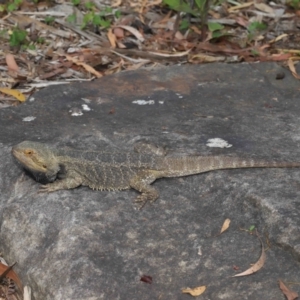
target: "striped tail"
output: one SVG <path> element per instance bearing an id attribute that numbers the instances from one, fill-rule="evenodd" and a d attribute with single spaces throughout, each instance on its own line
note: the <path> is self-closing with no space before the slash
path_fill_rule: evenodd
<path id="1" fill-rule="evenodd" d="M 289 168 L 300 167 L 300 162 L 294 162 L 260 160 L 238 158 L 222 156 L 213 156 L 207 157 L 203 156 L 188 156 L 184 157 L 166 157 L 163 159 L 161 167 L 164 172 L 164 177 L 173 177 L 184 176 L 202 173 L 214 170 L 228 169 L 251 168 Z"/>

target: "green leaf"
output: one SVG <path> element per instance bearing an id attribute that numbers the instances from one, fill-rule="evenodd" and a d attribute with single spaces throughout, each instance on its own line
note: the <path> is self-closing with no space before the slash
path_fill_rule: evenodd
<path id="1" fill-rule="evenodd" d="M 106 7 L 105 10 L 106 13 L 109 14 L 107 13 L 112 13 L 113 9 L 110 7 Z"/>
<path id="2" fill-rule="evenodd" d="M 36 49 L 35 45 L 31 44 L 29 46 L 28 44 L 28 49 L 31 50 L 36 50 Z"/>
<path id="3" fill-rule="evenodd" d="M 68 21 L 66 22 L 73 23 L 73 25 L 76 21 L 76 15 L 74 14 L 72 14 L 68 16 L 66 20 Z"/>
<path id="4" fill-rule="evenodd" d="M 95 5 L 94 4 L 93 2 L 86 2 L 85 5 L 86 9 L 91 10 L 93 9 Z"/>
<path id="5" fill-rule="evenodd" d="M 72 0 L 72 4 L 75 6 L 78 6 L 80 4 L 80 0 Z"/>
<path id="6" fill-rule="evenodd" d="M 249 231 L 253 231 L 255 228 L 254 224 L 253 226 L 252 224 L 249 228 Z"/>
<path id="7" fill-rule="evenodd" d="M 100 15 L 94 15 L 92 21 L 93 24 L 99 26 L 101 23 L 102 19 Z"/>
<path id="8" fill-rule="evenodd" d="M 17 10 L 18 7 L 16 7 L 18 6 L 13 3 L 7 5 L 7 10 L 8 12 L 12 12 L 16 10 Z"/>
<path id="9" fill-rule="evenodd" d="M 253 56 L 259 56 L 259 52 L 257 50 L 253 49 L 252 48 L 251 53 Z"/>
<path id="10" fill-rule="evenodd" d="M 9 39 L 10 46 L 15 47 L 15 46 L 19 46 L 25 42 L 26 40 L 27 32 L 23 30 L 17 29 L 18 28 L 14 29 L 11 35 L 10 36 L 10 41 Z"/>
<path id="11" fill-rule="evenodd" d="M 252 22 L 248 27 L 249 28 L 247 28 L 250 33 L 254 33 L 256 31 L 261 31 L 267 29 L 267 25 L 263 23 L 255 21 L 256 22 Z"/>
<path id="12" fill-rule="evenodd" d="M 110 27 L 111 26 L 111 22 L 106 20 L 102 19 L 100 23 L 100 26 L 106 28 Z"/>
<path id="13" fill-rule="evenodd" d="M 46 40 L 44 40 L 46 39 L 42 37 L 38 37 L 37 42 L 37 43 L 42 44 L 44 44 Z"/>
<path id="14" fill-rule="evenodd" d="M 228 33 L 225 32 L 215 31 L 212 33 L 212 38 L 216 38 L 215 39 L 225 36 L 228 36 Z"/>
<path id="15" fill-rule="evenodd" d="M 46 16 L 44 21 L 45 21 L 46 24 L 54 23 L 52 22 L 56 19 L 52 16 Z"/>
<path id="16" fill-rule="evenodd" d="M 172 9 L 179 12 L 183 12 L 191 14 L 194 16 L 200 16 L 198 15 L 200 14 L 193 10 L 189 4 L 182 0 L 163 0 L 163 3 L 167 5 Z"/>
<path id="17" fill-rule="evenodd" d="M 300 1 L 298 0 L 294 0 L 286 2 L 295 9 L 297 9 L 298 10 L 300 6 Z"/>
<path id="18" fill-rule="evenodd" d="M 208 0 L 195 0 L 195 2 L 200 11 L 204 11 L 203 10 L 207 1 L 210 1 Z"/>
<path id="19" fill-rule="evenodd" d="M 190 24 L 190 23 L 187 19 L 183 19 L 180 23 L 179 28 L 180 30 L 184 30 L 189 28 Z"/>
<path id="20" fill-rule="evenodd" d="M 224 27 L 222 24 L 212 22 L 208 22 L 208 27 L 209 31 L 213 32 L 217 30 L 221 30 L 225 28 Z"/>
<path id="21" fill-rule="evenodd" d="M 83 24 L 81 25 L 81 29 L 83 29 L 93 20 L 94 16 L 94 12 L 88 12 L 90 13 L 86 13 L 83 18 Z"/>
<path id="22" fill-rule="evenodd" d="M 114 14 L 117 19 L 120 18 L 121 15 L 121 11 L 120 10 L 116 10 Z"/>

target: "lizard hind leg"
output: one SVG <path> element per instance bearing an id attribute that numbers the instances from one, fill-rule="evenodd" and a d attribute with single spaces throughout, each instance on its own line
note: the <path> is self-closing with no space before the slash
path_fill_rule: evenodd
<path id="1" fill-rule="evenodd" d="M 150 184 L 156 180 L 156 179 L 161 177 L 158 171 L 152 170 L 146 170 L 141 172 L 140 172 L 134 177 L 130 180 L 130 186 L 141 193 L 135 200 L 138 209 L 142 209 L 148 201 L 153 202 L 159 197 L 159 194 L 157 190 L 153 187 Z"/>

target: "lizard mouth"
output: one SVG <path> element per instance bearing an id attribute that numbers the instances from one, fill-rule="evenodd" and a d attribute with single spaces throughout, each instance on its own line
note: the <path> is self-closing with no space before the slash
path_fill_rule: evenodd
<path id="1" fill-rule="evenodd" d="M 30 157 L 26 156 L 22 151 L 18 151 L 17 149 L 12 149 L 12 154 L 21 164 L 24 168 L 29 170 L 32 171 L 45 173 L 45 168 L 44 168 L 37 163 Z"/>

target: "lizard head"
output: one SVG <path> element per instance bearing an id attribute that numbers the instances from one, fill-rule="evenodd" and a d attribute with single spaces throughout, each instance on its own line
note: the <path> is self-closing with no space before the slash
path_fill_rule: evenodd
<path id="1" fill-rule="evenodd" d="M 17 145 L 12 148 L 12 154 L 23 167 L 30 172 L 35 176 L 37 180 L 41 177 L 45 178 L 50 182 L 55 180 L 60 168 L 56 158 L 53 150 L 46 145 L 38 142 L 24 141 Z"/>

